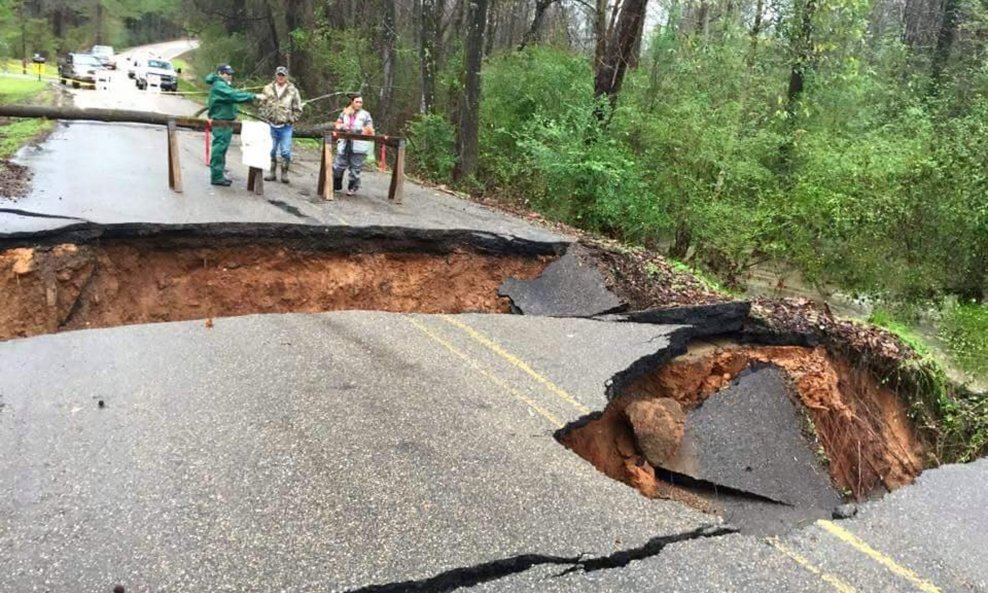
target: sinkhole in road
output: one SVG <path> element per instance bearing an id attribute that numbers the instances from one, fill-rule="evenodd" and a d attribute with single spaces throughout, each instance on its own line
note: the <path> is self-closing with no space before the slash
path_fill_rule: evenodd
<path id="1" fill-rule="evenodd" d="M 742 345 L 725 341 L 690 344 L 687 353 L 645 373 L 620 390 L 605 409 L 559 430 L 556 439 L 610 477 L 638 489 L 644 496 L 676 500 L 706 512 L 717 513 L 749 533 L 779 533 L 817 518 L 828 517 L 840 504 L 871 498 L 911 483 L 924 468 L 925 451 L 920 435 L 907 416 L 907 408 L 898 395 L 864 369 L 828 353 L 824 347 Z"/>
<path id="2" fill-rule="evenodd" d="M 345 252 L 275 243 L 199 240 L 199 246 L 133 238 L 84 244 L 66 243 L 43 247 L 19 247 L 0 252 L 0 340 L 75 329 L 265 313 L 312 312 L 352 309 L 430 313 L 509 312 L 509 301 L 496 293 L 506 277 L 535 278 L 551 261 L 554 256 L 533 254 L 510 255 L 486 253 L 461 246 L 437 253 L 408 250 Z"/>

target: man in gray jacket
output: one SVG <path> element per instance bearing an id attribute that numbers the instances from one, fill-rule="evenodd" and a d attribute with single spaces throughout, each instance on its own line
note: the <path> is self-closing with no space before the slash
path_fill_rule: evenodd
<path id="1" fill-rule="evenodd" d="M 277 156 L 281 155 L 281 183 L 289 183 L 288 173 L 292 155 L 292 144 L 293 124 L 302 114 L 302 103 L 299 92 L 295 86 L 288 78 L 288 69 L 282 65 L 276 68 L 274 81 L 265 86 L 262 93 L 263 99 L 260 109 L 262 117 L 269 122 L 272 141 L 270 172 L 264 179 L 270 181 L 275 181 L 278 165 Z"/>
<path id="2" fill-rule="evenodd" d="M 372 143 L 365 140 L 340 139 L 337 143 L 337 154 L 333 164 L 334 184 L 334 190 L 342 188 L 342 182 L 345 171 L 349 169 L 350 174 L 346 195 L 351 196 L 359 189 L 361 170 Z M 374 134 L 373 121 L 370 114 L 363 109 L 363 98 L 360 94 L 352 96 L 349 103 L 342 111 L 335 124 L 336 130 L 370 135 Z"/>

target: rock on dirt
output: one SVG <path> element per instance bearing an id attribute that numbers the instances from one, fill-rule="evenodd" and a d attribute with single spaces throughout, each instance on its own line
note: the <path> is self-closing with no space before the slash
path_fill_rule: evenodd
<path id="1" fill-rule="evenodd" d="M 663 466 L 674 457 L 684 436 L 685 413 L 680 403 L 671 398 L 660 398 L 652 400 L 637 400 L 629 404 L 624 411 L 630 423 L 640 450 L 652 466 Z"/>

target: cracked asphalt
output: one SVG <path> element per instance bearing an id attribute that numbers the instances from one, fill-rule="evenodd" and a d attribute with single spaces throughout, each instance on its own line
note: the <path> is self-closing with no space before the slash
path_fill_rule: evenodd
<path id="1" fill-rule="evenodd" d="M 529 373 L 565 386 L 566 364 L 519 368 L 463 330 L 517 337 L 502 344 L 512 349 L 523 340 L 518 317 L 445 317 L 353 312 L 316 315 L 274 315 L 216 319 L 211 329 L 202 322 L 170 323 L 67 333 L 0 343 L 5 370 L 0 382 L 5 407 L 0 414 L 0 504 L 6 521 L 0 535 L 0 591 L 20 591 L 44 585 L 52 590 L 100 591 L 120 582 L 138 589 L 268 590 L 284 586 L 294 589 L 341 590 L 390 581 L 426 578 L 454 568 L 524 554 L 600 556 L 641 545 L 654 536 L 690 530 L 717 520 L 673 503 L 652 501 L 609 479 L 555 442 L 553 415 L 564 423 L 583 415 L 579 407 L 599 404 L 602 382 L 562 395 Z M 669 327 L 543 319 L 538 324 L 541 346 L 563 360 L 570 346 L 591 355 L 600 377 L 653 350 Z M 631 346 L 616 350 L 600 338 L 620 339 Z"/>
<path id="2" fill-rule="evenodd" d="M 601 558 L 637 549 L 653 539 L 690 532 L 719 520 L 669 501 L 650 500 L 607 478 L 553 440 L 554 428 L 600 406 L 607 376 L 667 346 L 673 326 L 492 315 L 435 316 L 347 312 L 253 316 L 173 323 L 70 332 L 0 343 L 0 449 L 0 591 L 108 591 L 118 582 L 133 590 L 266 590 L 343 591 L 405 583 L 435 583 L 436 577 L 526 555 Z M 988 497 L 983 486 L 988 462 L 927 471 L 915 485 L 863 506 L 857 518 L 839 524 L 911 575 L 902 575 L 815 523 L 778 540 L 734 535 L 683 541 L 619 568 L 563 574 L 568 566 L 537 564 L 523 572 L 497 571 L 471 588 L 504 591 L 698 591 L 833 591 L 829 576 L 857 591 L 984 591 L 986 582 L 981 519 Z"/>

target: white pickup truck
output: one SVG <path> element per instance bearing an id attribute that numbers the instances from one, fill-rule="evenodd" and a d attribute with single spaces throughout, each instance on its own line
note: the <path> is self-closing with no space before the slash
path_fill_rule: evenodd
<path id="1" fill-rule="evenodd" d="M 135 82 L 138 89 L 145 90 L 149 87 L 157 87 L 163 91 L 178 91 L 178 76 L 181 72 L 176 70 L 169 61 L 162 58 L 139 58 L 134 62 Z"/>

